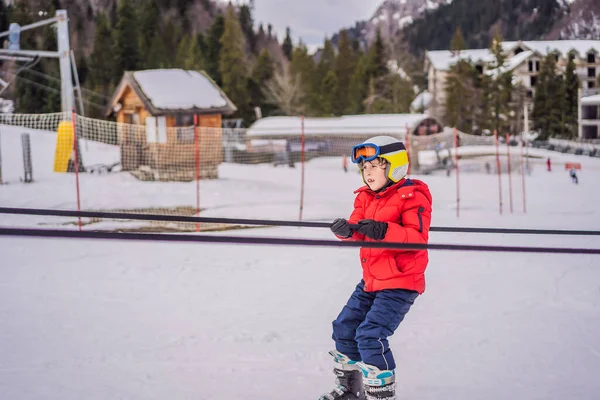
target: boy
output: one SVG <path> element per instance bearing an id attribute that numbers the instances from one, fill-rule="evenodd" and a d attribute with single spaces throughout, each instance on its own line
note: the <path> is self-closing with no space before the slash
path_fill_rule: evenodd
<path id="1" fill-rule="evenodd" d="M 424 272 L 428 262 L 427 250 L 405 250 L 360 248 L 360 260 L 363 271 L 363 278 L 333 324 L 333 338 L 337 349 L 330 352 L 334 359 L 338 386 L 331 392 L 322 396 L 322 400 L 390 400 L 395 398 L 395 363 L 387 338 L 393 334 L 416 299 L 425 289 Z M 431 195 L 426 184 L 420 181 L 407 179 L 408 157 L 403 143 L 390 136 L 376 136 L 353 148 L 351 162 L 358 164 L 365 186 L 358 189 L 353 212 L 348 220 L 338 218 L 331 225 L 332 232 L 340 239 L 373 242 L 427 243 L 431 217 Z"/>

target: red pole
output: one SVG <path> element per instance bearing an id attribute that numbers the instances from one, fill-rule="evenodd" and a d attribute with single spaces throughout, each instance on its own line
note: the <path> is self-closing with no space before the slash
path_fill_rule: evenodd
<path id="1" fill-rule="evenodd" d="M 301 193 L 300 200 L 299 217 L 299 221 L 302 221 L 303 211 L 304 192 L 305 178 L 305 143 L 304 120 L 304 116 L 301 116 Z"/>
<path id="2" fill-rule="evenodd" d="M 200 161 L 199 141 L 198 126 L 198 116 L 196 113 L 194 116 L 194 130 L 195 152 L 195 159 L 196 181 L 196 216 L 199 216 L 200 210 L 200 165 L 199 161 Z M 200 224 L 199 221 L 196 225 L 196 232 L 200 232 Z"/>
<path id="3" fill-rule="evenodd" d="M 409 162 L 407 170 L 407 175 L 410 175 L 411 170 L 410 147 L 410 132 L 408 124 L 405 124 L 406 130 L 405 141 L 405 145 Z"/>
<path id="4" fill-rule="evenodd" d="M 523 203 L 523 212 L 526 213 L 526 192 L 525 175 L 526 173 L 524 165 L 523 146 L 523 138 L 521 138 L 520 143 L 521 163 L 522 179 L 522 183 Z"/>
<path id="5" fill-rule="evenodd" d="M 457 128 L 454 128 L 454 137 L 455 155 L 456 177 L 456 212 L 457 218 L 459 217 L 460 203 L 459 177 L 459 167 L 458 144 L 458 132 Z"/>
<path id="6" fill-rule="evenodd" d="M 496 161 L 498 174 L 499 192 L 499 211 L 501 215 L 502 213 L 502 195 L 501 174 L 501 167 L 499 153 L 499 146 L 498 135 L 497 130 L 494 130 L 494 134 L 496 149 Z"/>
<path id="7" fill-rule="evenodd" d="M 513 202 L 512 189 L 511 170 L 510 149 L 510 140 L 508 132 L 505 136 L 506 137 L 507 157 L 508 178 L 509 186 L 509 204 L 511 215 L 513 212 Z"/>
<path id="8" fill-rule="evenodd" d="M 75 167 L 76 188 L 77 208 L 78 213 L 81 211 L 80 200 L 79 169 L 79 163 L 78 146 L 76 124 L 76 116 L 74 106 L 72 109 L 72 114 L 73 140 L 74 161 Z M 78 228 L 80 232 L 82 229 L 82 224 L 80 216 L 78 219 Z"/>

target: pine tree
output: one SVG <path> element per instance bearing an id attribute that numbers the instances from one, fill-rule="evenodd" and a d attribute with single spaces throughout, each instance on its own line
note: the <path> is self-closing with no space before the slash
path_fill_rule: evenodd
<path id="1" fill-rule="evenodd" d="M 137 28 L 136 15 L 131 0 L 120 0 L 117 10 L 117 22 L 113 32 L 113 54 L 115 65 L 116 80 L 120 79 L 124 71 L 137 69 L 139 64 L 138 33 Z"/>
<path id="2" fill-rule="evenodd" d="M 286 29 L 286 35 L 282 44 L 282 50 L 285 56 L 288 60 L 291 60 L 292 56 L 293 49 L 293 45 L 290 33 L 290 29 L 288 26 Z"/>
<path id="3" fill-rule="evenodd" d="M 331 116 L 338 100 L 336 95 L 338 87 L 338 79 L 334 71 L 330 70 L 325 77 L 322 83 L 322 87 L 321 106 L 320 114 L 324 116 Z"/>
<path id="4" fill-rule="evenodd" d="M 303 106 L 303 110 L 310 113 L 309 106 L 313 91 L 313 83 L 316 66 L 312 57 L 308 53 L 306 46 L 301 42 L 293 51 L 289 71 L 285 71 L 281 73 L 282 82 L 287 82 L 283 77 L 287 79 L 286 74 L 289 74 L 291 82 L 293 82 L 292 88 L 293 87 L 300 85 L 299 91 L 301 92 L 300 101 L 306 102 Z"/>
<path id="5" fill-rule="evenodd" d="M 150 49 L 146 57 L 146 62 L 145 67 L 149 69 L 162 68 L 166 68 L 171 66 L 170 61 L 172 60 L 167 56 L 166 46 L 162 35 L 156 34 L 153 38 L 150 47 Z"/>
<path id="6" fill-rule="evenodd" d="M 209 31 L 206 43 L 207 50 L 205 60 L 205 66 L 207 74 L 221 87 L 222 82 L 219 65 L 220 55 L 222 46 L 221 42 L 221 38 L 224 32 L 225 22 L 223 15 L 219 13 L 216 17 Z"/>
<path id="7" fill-rule="evenodd" d="M 239 22 L 232 7 L 229 7 L 226 14 L 224 28 L 224 32 L 221 38 L 221 49 L 219 63 L 219 69 L 222 79 L 222 89 L 237 107 L 238 109 L 237 115 L 247 120 L 251 118 L 250 101 L 248 92 L 247 81 L 248 77 L 244 49 L 244 37 Z"/>
<path id="8" fill-rule="evenodd" d="M 497 29 L 494 38 L 492 41 L 490 49 L 494 56 L 494 61 L 491 67 L 495 69 L 492 82 L 490 82 L 492 86 L 490 93 L 492 97 L 491 101 L 492 105 L 492 118 L 494 122 L 493 127 L 501 135 L 506 134 L 509 126 L 508 120 L 510 111 L 510 106 L 512 91 L 512 82 L 513 76 L 512 71 L 506 70 L 505 65 L 506 58 L 501 44 L 503 39 Z"/>
<path id="9" fill-rule="evenodd" d="M 466 48 L 466 44 L 462 31 L 460 27 L 457 27 L 451 40 L 450 45 L 450 50 L 455 51 L 460 51 L 465 49 Z"/>
<path id="10" fill-rule="evenodd" d="M 253 71 L 250 87 L 250 93 L 252 101 L 252 105 L 261 107 L 263 117 L 271 114 L 274 108 L 273 104 L 268 102 L 265 93 L 266 84 L 274 77 L 274 64 L 267 50 L 263 49 L 257 61 Z"/>
<path id="11" fill-rule="evenodd" d="M 139 46 L 141 57 L 143 61 L 142 63 L 144 67 L 148 67 L 148 57 L 154 36 L 160 34 L 158 30 L 160 11 L 156 0 L 147 0 L 147 4 L 142 7 L 138 8 L 139 12 L 138 18 L 139 22 Z"/>
<path id="12" fill-rule="evenodd" d="M 203 58 L 202 47 L 199 41 L 202 39 L 202 35 L 196 35 L 190 42 L 188 49 L 188 53 L 184 63 L 184 68 L 187 70 L 194 70 L 198 71 L 203 70 L 204 66 L 204 62 Z"/>
<path id="13" fill-rule="evenodd" d="M 169 67 L 175 66 L 177 55 L 177 51 L 179 44 L 183 38 L 182 29 L 180 24 L 176 20 L 170 19 L 165 23 L 162 34 L 162 40 L 164 44 L 164 59 L 158 60 Z"/>
<path id="14" fill-rule="evenodd" d="M 473 103 L 472 99 L 475 94 L 475 86 L 472 79 L 472 72 L 475 68 L 468 62 L 462 59 L 455 63 L 450 69 L 446 83 L 446 99 L 444 120 L 447 125 L 451 127 L 455 127 L 464 132 L 471 132 L 473 127 L 473 114 L 472 107 Z"/>
<path id="15" fill-rule="evenodd" d="M 575 138 L 577 136 L 578 112 L 578 91 L 580 87 L 580 82 L 576 72 L 576 67 L 573 56 L 569 53 L 568 62 L 566 68 L 564 80 L 565 88 L 565 111 L 564 115 L 565 123 L 565 131 L 571 138 Z"/>
<path id="16" fill-rule="evenodd" d="M 252 10 L 247 4 L 243 4 L 239 10 L 239 19 L 242 31 L 244 35 L 249 46 L 249 48 L 252 53 L 256 52 L 256 37 L 253 28 L 253 23 Z"/>
<path id="17" fill-rule="evenodd" d="M 333 46 L 330 40 L 326 38 L 319 62 L 316 67 L 313 77 L 313 82 L 310 99 L 310 106 L 311 110 L 319 114 L 323 113 L 325 108 L 327 108 L 325 96 L 326 94 L 323 87 L 325 79 L 328 73 L 333 70 L 335 63 L 335 54 Z"/>
<path id="18" fill-rule="evenodd" d="M 178 68 L 183 68 L 188 58 L 188 53 L 190 46 L 190 39 L 189 35 L 183 35 L 182 39 L 179 43 L 176 54 L 174 66 Z"/>
<path id="19" fill-rule="evenodd" d="M 16 112 L 23 113 L 35 113 L 39 111 L 43 105 L 41 101 L 44 95 L 41 89 L 28 82 L 23 79 L 15 78 L 14 94 L 16 102 L 15 106 Z M 33 13 L 26 1 L 22 0 L 18 0 L 13 5 L 11 12 L 11 22 L 19 23 L 22 26 L 34 22 L 31 17 Z M 21 34 L 20 41 L 20 45 L 22 49 L 32 49 L 36 48 L 35 38 L 31 35 L 25 35 Z M 32 69 L 37 70 L 36 66 Z M 9 90 L 14 89 L 9 87 Z"/>
<path id="20" fill-rule="evenodd" d="M 550 53 L 543 59 L 538 77 L 534 99 L 534 109 L 532 114 L 534 129 L 538 130 L 542 140 L 552 137 L 561 135 L 564 131 L 564 127 L 563 123 L 564 119 L 562 106 L 564 106 L 565 92 L 565 86 L 563 80 L 556 75 L 556 63 L 554 53 Z"/>
<path id="21" fill-rule="evenodd" d="M 382 77 L 388 74 L 389 71 L 387 65 L 387 61 L 388 61 L 385 49 L 385 45 L 379 29 L 378 29 L 375 41 L 368 53 L 368 73 L 369 77 L 374 79 L 376 91 L 377 89 L 377 82 L 378 78 Z"/>
<path id="22" fill-rule="evenodd" d="M 338 45 L 338 54 L 335 61 L 335 66 L 334 66 L 338 84 L 336 94 L 337 102 L 335 103 L 332 111 L 336 115 L 342 115 L 348 109 L 350 102 L 349 94 L 350 86 L 356 63 L 356 58 L 346 30 L 344 30 L 340 33 Z"/>
<path id="23" fill-rule="evenodd" d="M 357 62 L 350 82 L 349 91 L 349 104 L 344 113 L 353 114 L 363 113 L 364 109 L 364 101 L 367 97 L 369 88 L 369 78 L 367 66 L 368 62 L 367 55 L 361 54 Z"/>

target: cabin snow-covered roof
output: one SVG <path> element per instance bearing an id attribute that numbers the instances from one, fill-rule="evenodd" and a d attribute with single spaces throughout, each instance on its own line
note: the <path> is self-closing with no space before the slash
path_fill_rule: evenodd
<path id="1" fill-rule="evenodd" d="M 230 114 L 238 110 L 226 95 L 207 74 L 202 71 L 175 69 L 155 69 L 153 70 L 129 71 L 125 72 L 111 102 L 111 110 L 121 98 L 125 88 L 129 86 L 133 89 L 149 112 L 153 115 L 159 115 L 183 113 L 190 113 L 205 114 L 209 113 Z"/>
<path id="2" fill-rule="evenodd" d="M 425 114 L 371 114 L 367 115 L 351 115 L 338 117 L 304 118 L 304 136 L 359 136 L 385 134 L 400 136 L 406 135 L 406 128 L 413 129 L 423 121 L 433 118 Z M 260 119 L 247 129 L 247 136 L 290 136 L 301 135 L 301 117 L 293 116 L 275 116 Z"/>

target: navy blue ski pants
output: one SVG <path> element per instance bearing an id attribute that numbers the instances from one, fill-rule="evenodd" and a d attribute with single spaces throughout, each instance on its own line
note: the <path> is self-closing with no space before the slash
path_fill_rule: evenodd
<path id="1" fill-rule="evenodd" d="M 364 292 L 364 281 L 360 281 L 355 290 L 335 321 L 333 321 L 333 338 L 337 350 L 355 361 L 361 361 L 367 364 L 375 366 L 382 370 L 393 370 L 396 366 L 387 338 L 393 334 L 418 296 L 418 292 L 401 289 L 390 289 L 373 292 Z"/>

